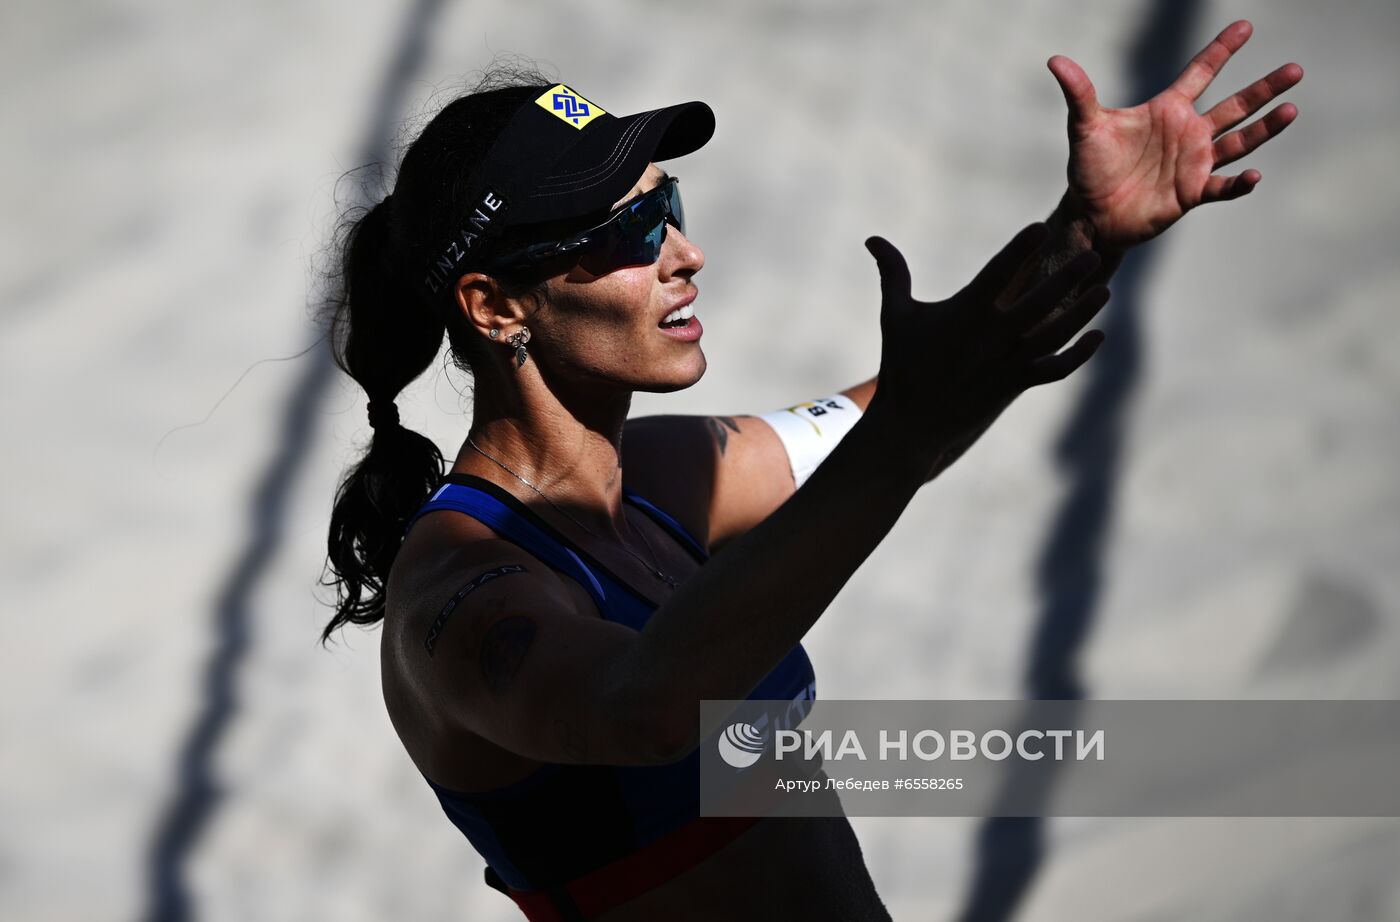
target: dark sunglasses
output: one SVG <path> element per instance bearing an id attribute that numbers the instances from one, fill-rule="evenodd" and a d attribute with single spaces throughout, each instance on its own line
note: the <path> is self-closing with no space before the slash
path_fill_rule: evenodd
<path id="1" fill-rule="evenodd" d="M 659 258 L 669 222 L 685 233 L 683 210 L 676 177 L 668 176 L 658 186 L 621 208 L 602 223 L 571 235 L 563 240 L 537 243 L 502 255 L 492 261 L 493 266 L 500 269 L 521 268 L 568 256 L 576 256 L 578 265 L 594 275 L 602 275 L 626 266 L 651 264 Z"/>

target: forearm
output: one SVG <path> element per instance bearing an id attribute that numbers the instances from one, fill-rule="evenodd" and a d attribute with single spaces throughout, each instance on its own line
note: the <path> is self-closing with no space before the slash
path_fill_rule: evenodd
<path id="1" fill-rule="evenodd" d="M 788 654 L 817 620 L 858 567 L 886 535 L 919 488 L 927 462 L 900 442 L 900 428 L 881 411 L 867 412 L 797 492 L 759 524 L 727 545 L 659 608 L 641 631 L 631 659 L 629 678 L 634 687 L 660 700 L 675 716 L 681 753 L 696 741 L 696 710 L 701 699 L 743 699 Z"/>
<path id="2" fill-rule="evenodd" d="M 927 483 L 933 480 L 959 458 L 981 436 L 994 420 L 991 416 L 982 427 L 948 439 L 940 452 L 932 456 L 932 461 L 923 476 L 922 483 Z M 840 392 L 857 404 L 863 411 L 867 408 L 877 389 L 878 383 L 878 374 L 868 380 Z"/>

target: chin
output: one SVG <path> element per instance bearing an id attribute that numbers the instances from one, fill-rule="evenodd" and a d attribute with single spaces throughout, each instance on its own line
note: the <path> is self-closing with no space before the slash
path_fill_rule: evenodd
<path id="1" fill-rule="evenodd" d="M 695 351 L 695 361 L 687 363 L 682 367 L 676 367 L 670 370 L 670 373 L 639 386 L 635 390 L 654 393 L 667 393 L 686 389 L 697 383 L 703 376 L 707 368 L 707 361 L 698 347 Z"/>

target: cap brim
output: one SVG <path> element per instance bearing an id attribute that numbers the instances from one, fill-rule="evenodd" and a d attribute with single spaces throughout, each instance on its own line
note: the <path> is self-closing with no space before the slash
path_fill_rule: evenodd
<path id="1" fill-rule="evenodd" d="M 522 197 L 510 223 L 515 224 L 585 215 L 608 210 L 631 190 L 650 162 L 670 159 L 694 152 L 707 143 L 714 133 L 715 119 L 711 108 L 703 102 L 694 101 L 621 117 L 609 117 L 594 130 L 582 132 L 578 143 L 562 152 L 556 163 L 565 168 L 545 177 Z"/>
<path id="2" fill-rule="evenodd" d="M 655 161 L 666 160 L 692 153 L 705 145 L 712 136 L 715 129 L 715 117 L 709 106 L 702 102 L 694 101 L 660 110 L 665 116 L 660 129 L 661 133 L 655 145 L 650 160 Z"/>

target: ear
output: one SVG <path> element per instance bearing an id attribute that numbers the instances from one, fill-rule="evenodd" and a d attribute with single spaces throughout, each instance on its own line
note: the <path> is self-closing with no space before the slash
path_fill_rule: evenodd
<path id="1" fill-rule="evenodd" d="M 508 297 L 494 278 L 481 272 L 471 272 L 463 275 L 458 279 L 454 293 L 457 304 L 468 324 L 488 339 L 491 328 L 509 328 L 523 321 L 524 315 L 523 306 L 516 299 Z"/>

